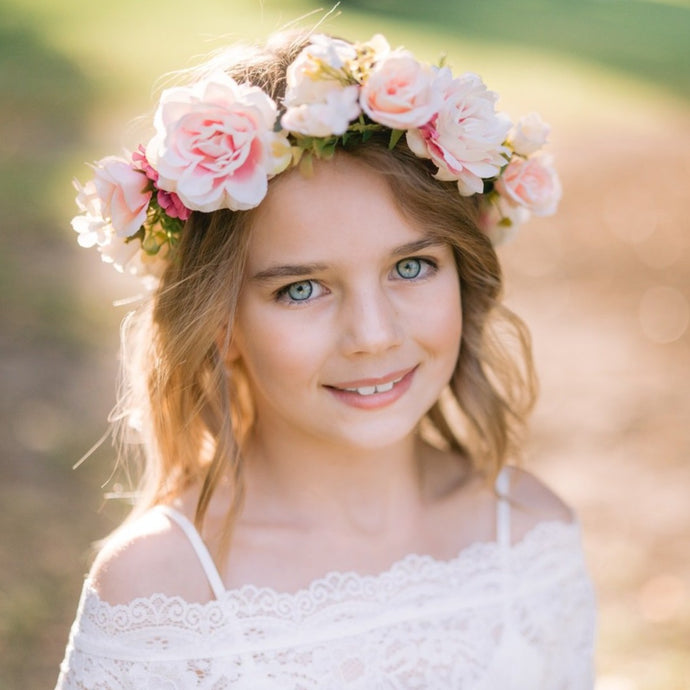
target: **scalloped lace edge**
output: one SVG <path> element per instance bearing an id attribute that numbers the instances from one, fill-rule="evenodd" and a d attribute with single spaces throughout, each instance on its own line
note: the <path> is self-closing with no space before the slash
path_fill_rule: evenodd
<path id="1" fill-rule="evenodd" d="M 112 604 L 102 599 L 87 576 L 83 587 L 91 601 L 97 603 L 99 609 L 110 611 L 111 615 L 155 602 L 162 605 L 181 605 L 200 612 L 234 600 L 241 602 L 260 599 L 270 599 L 276 601 L 279 607 L 291 607 L 296 602 L 306 599 L 312 599 L 320 593 L 319 597 L 323 603 L 324 591 L 334 595 L 349 583 L 348 594 L 352 593 L 351 587 L 353 582 L 359 583 L 362 589 L 378 589 L 391 580 L 398 582 L 406 577 L 420 578 L 443 574 L 475 559 L 478 554 L 499 556 L 502 548 L 498 541 L 476 541 L 464 547 L 451 559 L 439 559 L 433 556 L 411 553 L 395 561 L 387 569 L 375 574 L 361 574 L 355 571 L 331 571 L 313 580 L 309 585 L 292 592 L 285 592 L 269 586 L 259 586 L 248 584 L 225 590 L 220 598 L 201 602 L 191 602 L 178 595 L 157 593 L 135 598 L 126 603 Z M 537 546 L 542 550 L 544 539 L 566 537 L 569 545 L 575 540 L 580 544 L 581 528 L 579 521 L 565 522 L 558 520 L 550 520 L 537 523 L 518 540 L 505 549 L 511 560 L 524 560 L 524 554 Z"/>

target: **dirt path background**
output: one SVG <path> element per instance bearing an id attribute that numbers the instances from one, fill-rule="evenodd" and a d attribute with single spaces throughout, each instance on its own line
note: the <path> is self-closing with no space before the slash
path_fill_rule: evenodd
<path id="1" fill-rule="evenodd" d="M 690 161 L 690 121 L 682 111 L 658 112 L 656 126 L 630 126 L 622 115 L 615 126 L 592 130 L 570 129 L 559 150 L 567 191 L 556 237 L 545 227 L 531 236 L 527 228 L 515 246 L 504 251 L 509 274 L 514 278 L 512 301 L 532 327 L 543 392 L 533 425 L 532 467 L 559 489 L 579 511 L 585 530 L 585 545 L 601 602 L 598 690 L 690 689 L 690 332 L 690 223 L 688 214 Z"/>

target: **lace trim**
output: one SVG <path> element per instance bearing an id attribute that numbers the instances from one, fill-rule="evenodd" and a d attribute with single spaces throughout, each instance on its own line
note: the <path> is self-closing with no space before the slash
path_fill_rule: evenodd
<path id="1" fill-rule="evenodd" d="M 431 611 L 429 603 L 442 593 L 441 607 L 455 610 L 504 604 L 506 582 L 501 560 L 508 552 L 508 576 L 511 598 L 524 597 L 575 573 L 585 572 L 580 547 L 580 524 L 553 521 L 539 523 L 519 541 L 504 550 L 495 542 L 477 542 L 465 548 L 451 560 L 443 561 L 427 555 L 409 554 L 378 575 L 361 575 L 355 572 L 331 572 L 294 593 L 282 592 L 272 588 L 249 585 L 225 591 L 220 599 L 202 603 L 190 603 L 178 596 L 159 594 L 137 598 L 126 604 L 113 605 L 100 599 L 90 582 L 86 581 L 81 605 L 84 623 L 110 636 L 127 633 L 145 626 L 172 626 L 191 633 L 206 636 L 226 627 L 237 627 L 253 621 L 265 629 L 287 626 L 301 626 L 310 618 L 310 626 L 324 626 L 336 622 L 342 632 L 345 619 L 359 618 L 366 610 L 368 623 L 374 614 L 379 625 L 381 616 L 406 619 L 422 610 L 424 615 Z"/>
<path id="2" fill-rule="evenodd" d="M 434 688 L 485 690 L 591 690 L 595 602 L 581 551 L 579 524 L 551 522 L 538 524 L 521 541 L 506 548 L 494 542 L 473 544 L 447 562 L 428 556 L 408 555 L 379 575 L 334 572 L 314 581 L 309 587 L 291 594 L 249 585 L 225 592 L 219 600 L 191 604 L 181 598 L 157 594 L 117 606 L 101 601 L 87 580 L 58 684 L 59 690 L 186 690 L 276 690 L 284 688 L 350 690 Z"/>

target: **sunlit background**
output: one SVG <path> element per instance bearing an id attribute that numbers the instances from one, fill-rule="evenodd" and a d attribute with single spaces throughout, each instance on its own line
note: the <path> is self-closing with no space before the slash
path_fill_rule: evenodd
<path id="1" fill-rule="evenodd" d="M 501 95 L 500 107 L 514 117 L 536 109 L 553 125 L 552 144 L 566 191 L 559 216 L 530 223 L 515 242 L 501 250 L 506 270 L 508 301 L 531 324 L 543 390 L 525 460 L 578 510 L 585 530 L 585 548 L 600 600 L 597 690 L 688 690 L 690 686 L 690 244 L 690 3 L 622 0 L 371 0 L 345 0 L 324 28 L 355 40 L 380 32 L 434 63 L 444 53 L 456 72 L 475 70 Z M 75 471 L 71 466 L 106 430 L 106 417 L 114 400 L 119 323 L 127 308 L 111 304 L 136 292 L 135 286 L 100 263 L 97 254 L 78 249 L 68 221 L 75 212 L 71 178 L 89 179 L 85 162 L 136 145 L 137 116 L 152 111 L 161 73 L 186 67 L 233 38 L 261 38 L 320 6 L 303 0 L 230 0 L 86 2 L 74 0 L 0 0 L 0 296 L 0 355 L 3 420 L 0 443 L 0 688 L 28 690 L 53 687 L 89 559 L 89 545 L 114 527 L 123 510 L 102 498 L 112 487 L 113 450 L 106 443 Z M 323 10 L 301 22 L 310 27 L 324 15 Z"/>

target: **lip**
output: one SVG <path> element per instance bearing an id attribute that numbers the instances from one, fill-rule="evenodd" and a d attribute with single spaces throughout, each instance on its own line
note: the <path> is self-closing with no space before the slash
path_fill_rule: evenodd
<path id="1" fill-rule="evenodd" d="M 332 386 L 324 386 L 337 400 L 351 407 L 367 410 L 375 410 L 393 404 L 409 390 L 417 367 L 417 366 L 391 373 L 379 378 L 371 378 L 345 382 Z M 398 381 L 391 390 L 364 396 L 353 391 L 345 390 L 347 388 L 358 388 L 386 384 L 392 381 Z"/>
<path id="2" fill-rule="evenodd" d="M 382 377 L 361 379 L 345 382 L 328 385 L 328 388 L 344 390 L 345 389 L 359 388 L 371 386 L 381 385 L 404 378 L 416 368 L 416 366 L 389 373 Z"/>

